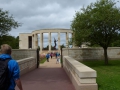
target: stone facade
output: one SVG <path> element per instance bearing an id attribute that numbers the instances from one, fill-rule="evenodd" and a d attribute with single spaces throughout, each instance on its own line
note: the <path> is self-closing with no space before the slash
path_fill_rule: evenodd
<path id="1" fill-rule="evenodd" d="M 48 39 L 49 51 L 51 51 L 51 33 L 58 33 L 57 41 L 58 39 L 57 43 L 58 41 L 58 50 L 60 50 L 60 40 L 61 36 L 60 38 L 60 33 L 65 33 L 66 35 L 66 39 L 65 37 L 66 41 L 66 45 L 68 45 L 69 35 L 69 33 L 74 34 L 72 33 L 74 32 L 69 29 L 42 29 L 40 30 L 36 30 L 31 33 L 20 33 L 19 36 L 19 49 L 28 49 L 32 48 L 33 49 L 37 49 L 38 47 L 38 42 L 39 44 L 38 37 L 38 33 L 40 36 L 40 52 L 42 52 L 43 46 L 43 35 L 44 33 L 48 33 Z"/>
<path id="2" fill-rule="evenodd" d="M 22 33 L 20 34 L 19 35 L 19 49 L 28 49 L 28 37 L 33 35 L 30 33 Z"/>

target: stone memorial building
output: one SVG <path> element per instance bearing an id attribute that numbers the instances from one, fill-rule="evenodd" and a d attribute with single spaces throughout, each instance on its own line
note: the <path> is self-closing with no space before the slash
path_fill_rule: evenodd
<path id="1" fill-rule="evenodd" d="M 58 33 L 58 35 L 56 36 L 59 36 L 55 38 L 57 38 L 58 45 L 57 43 L 58 49 L 59 51 L 60 49 L 60 37 L 61 39 L 60 33 L 65 33 L 66 37 L 65 40 L 66 38 L 66 45 L 68 45 L 69 35 L 70 34 L 74 34 L 72 33 L 74 32 L 69 29 L 42 29 L 38 30 L 32 31 L 32 33 L 20 33 L 19 36 L 19 49 L 37 49 L 38 47 L 38 42 L 40 46 L 41 49 L 42 48 L 41 50 L 40 48 L 40 51 L 41 53 L 43 48 L 43 36 L 44 33 L 48 33 L 48 39 L 49 51 L 51 51 L 51 33 Z M 40 41 L 38 41 L 38 33 L 40 36 Z"/>

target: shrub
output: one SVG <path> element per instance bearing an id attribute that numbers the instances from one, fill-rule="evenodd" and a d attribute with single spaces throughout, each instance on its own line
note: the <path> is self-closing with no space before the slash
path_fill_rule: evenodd
<path id="1" fill-rule="evenodd" d="M 44 63 L 46 60 L 46 55 L 44 54 L 40 54 L 40 63 Z"/>

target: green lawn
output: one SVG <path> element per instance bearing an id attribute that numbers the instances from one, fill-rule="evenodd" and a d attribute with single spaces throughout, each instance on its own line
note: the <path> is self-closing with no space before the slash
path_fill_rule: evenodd
<path id="1" fill-rule="evenodd" d="M 109 65 L 105 65 L 104 62 L 105 61 L 88 61 L 80 62 L 92 68 L 97 71 L 97 80 L 96 78 L 98 86 L 99 89 L 97 90 L 120 90 L 120 59 L 118 62 L 118 60 L 114 60 L 113 62 L 113 60 L 109 60 Z"/>
<path id="2" fill-rule="evenodd" d="M 40 60 L 40 64 L 43 64 L 46 60 L 46 58 L 41 58 Z"/>

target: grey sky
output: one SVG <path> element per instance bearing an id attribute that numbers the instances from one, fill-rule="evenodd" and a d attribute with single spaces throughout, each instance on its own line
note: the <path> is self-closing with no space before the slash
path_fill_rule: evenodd
<path id="1" fill-rule="evenodd" d="M 69 29 L 70 27 L 71 22 L 73 19 L 74 14 L 75 16 L 75 11 L 79 11 L 84 5 L 85 7 L 91 3 L 95 2 L 97 0 L 0 0 L 0 9 L 1 7 L 4 11 L 5 10 L 9 11 L 10 15 L 12 14 L 14 17 L 14 19 L 20 23 L 22 23 L 22 26 L 17 28 L 18 29 L 12 29 L 12 32 L 11 30 L 10 35 L 15 36 L 19 36 L 19 33 L 30 33 L 35 30 L 45 29 L 50 28 L 62 28 Z M 116 0 L 118 1 L 120 0 Z"/>
<path id="2" fill-rule="evenodd" d="M 50 28 L 65 28 L 69 29 L 70 27 L 71 22 L 73 19 L 74 14 L 75 16 L 75 11 L 81 10 L 80 9 L 80 8 L 89 4 L 92 2 L 95 2 L 95 0 L 0 0 L 0 8 L 3 8 L 3 10 L 8 10 L 11 16 L 11 14 L 13 15 L 15 20 L 23 24 L 21 25 L 23 26 L 16 28 L 18 29 L 14 29 L 9 33 L 14 36 L 18 36 L 20 32 L 21 33 L 30 33 L 35 30 Z"/>

